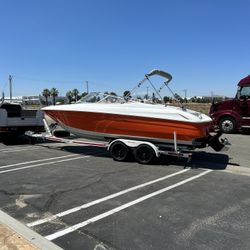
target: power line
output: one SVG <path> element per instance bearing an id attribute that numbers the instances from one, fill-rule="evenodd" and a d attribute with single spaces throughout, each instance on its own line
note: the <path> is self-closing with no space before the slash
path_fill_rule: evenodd
<path id="1" fill-rule="evenodd" d="M 50 79 L 52 80 L 46 79 L 42 79 L 30 77 L 21 76 L 17 75 L 12 75 L 13 78 L 27 81 L 39 82 L 56 83 L 63 83 L 68 84 L 66 83 L 75 84 L 82 84 L 83 81 L 81 80 L 58 80 L 52 79 L 54 80 Z M 97 83 L 94 81 L 85 81 L 86 83 L 88 82 L 88 84 L 91 83 L 91 85 L 104 86 L 109 86 L 108 84 L 102 83 Z"/>
<path id="2" fill-rule="evenodd" d="M 29 81 L 45 82 L 58 83 L 77 83 L 79 84 L 83 82 L 79 80 L 58 80 L 52 79 L 54 80 L 49 79 L 51 80 L 47 79 L 43 79 L 33 78 L 21 76 L 15 75 L 12 76 L 16 79 L 19 79 Z"/>

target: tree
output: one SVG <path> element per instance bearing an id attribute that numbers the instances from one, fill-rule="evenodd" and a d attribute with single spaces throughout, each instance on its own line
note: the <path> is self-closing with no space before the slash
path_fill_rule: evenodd
<path id="1" fill-rule="evenodd" d="M 81 96 L 82 97 L 86 96 L 87 95 L 89 94 L 87 92 L 83 92 Z"/>
<path id="2" fill-rule="evenodd" d="M 114 92 L 110 92 L 110 95 L 116 96 L 118 95 Z"/>
<path id="3" fill-rule="evenodd" d="M 170 97 L 166 96 L 163 97 L 164 103 L 166 103 L 170 102 Z"/>
<path id="4" fill-rule="evenodd" d="M 73 102 L 72 101 L 73 94 L 72 91 L 68 91 L 66 94 L 66 96 L 68 99 L 69 103 Z"/>
<path id="5" fill-rule="evenodd" d="M 152 102 L 155 103 L 156 101 L 155 94 L 153 92 L 152 97 Z"/>
<path id="6" fill-rule="evenodd" d="M 53 87 L 50 91 L 51 95 L 53 99 L 53 104 L 54 106 L 56 102 L 55 101 L 55 100 L 58 95 L 59 91 L 55 88 Z"/>
<path id="7" fill-rule="evenodd" d="M 124 90 L 123 97 L 130 97 L 131 94 L 130 91 L 126 90 L 125 92 Z"/>
<path id="8" fill-rule="evenodd" d="M 42 94 L 45 98 L 45 103 L 47 107 L 48 105 L 48 98 L 51 94 L 49 90 L 50 89 L 44 89 L 42 93 Z"/>
<path id="9" fill-rule="evenodd" d="M 183 98 L 179 95 L 176 93 L 175 92 L 174 96 L 177 101 L 178 99 L 180 103 L 183 103 Z"/>
<path id="10" fill-rule="evenodd" d="M 79 91 L 77 89 L 73 89 L 72 91 L 73 97 L 74 95 L 75 102 L 77 102 L 78 98 Z"/>

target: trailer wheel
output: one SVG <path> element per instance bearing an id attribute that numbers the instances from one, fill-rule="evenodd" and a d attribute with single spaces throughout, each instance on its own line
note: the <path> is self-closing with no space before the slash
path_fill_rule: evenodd
<path id="1" fill-rule="evenodd" d="M 114 160 L 119 161 L 124 161 L 128 158 L 129 152 L 129 148 L 123 143 L 119 141 L 115 142 L 111 145 L 111 146 L 109 150 L 111 155 L 112 156 Z"/>
<path id="2" fill-rule="evenodd" d="M 149 145 L 143 144 L 141 145 L 140 145 L 136 148 L 134 153 L 136 161 L 140 163 L 141 164 L 148 164 L 152 162 L 155 158 L 156 156 L 154 150 Z"/>

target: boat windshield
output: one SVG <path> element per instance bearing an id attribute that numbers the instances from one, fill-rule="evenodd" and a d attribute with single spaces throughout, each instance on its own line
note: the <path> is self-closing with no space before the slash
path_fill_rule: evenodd
<path id="1" fill-rule="evenodd" d="M 81 98 L 77 103 L 124 103 L 126 102 L 124 98 L 120 96 L 113 95 L 99 92 L 92 92 L 87 95 Z"/>
<path id="2" fill-rule="evenodd" d="M 135 102 L 158 103 L 164 104 L 164 100 L 162 97 L 162 91 L 165 86 L 170 91 L 173 96 L 173 99 L 177 100 L 180 106 L 182 107 L 178 99 L 172 90 L 170 89 L 169 84 L 172 78 L 170 74 L 164 71 L 160 70 L 154 69 L 144 76 L 143 80 L 142 80 L 130 91 L 128 91 L 127 95 L 124 97 L 119 96 L 110 94 L 106 92 L 107 93 L 96 92 L 92 92 L 80 99 L 77 103 L 116 103 Z M 157 76 L 165 79 L 161 84 L 159 89 L 155 86 L 149 78 L 153 76 Z M 146 81 L 148 82 L 147 87 L 147 91 L 145 92 L 143 91 L 137 92 Z"/>

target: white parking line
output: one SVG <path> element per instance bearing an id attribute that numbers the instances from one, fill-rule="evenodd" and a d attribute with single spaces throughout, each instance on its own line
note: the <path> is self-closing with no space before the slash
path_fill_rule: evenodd
<path id="1" fill-rule="evenodd" d="M 0 174 L 3 174 L 9 172 L 18 171 L 20 170 L 34 168 L 40 166 L 53 164 L 58 163 L 69 161 L 90 157 L 89 155 L 87 156 L 81 156 L 68 159 L 66 159 L 55 161 L 43 163 L 32 165 L 22 167 L 18 168 L 11 169 L 0 171 Z"/>
<path id="2" fill-rule="evenodd" d="M 14 150 L 17 149 L 24 148 L 22 147 L 18 147 L 6 146 L 5 148 L 1 148 L 0 151 L 1 152 L 2 151 L 14 149 Z M 29 147 L 31 146 L 26 146 Z"/>
<path id="3" fill-rule="evenodd" d="M 35 150 L 40 148 L 38 147 L 33 147 L 35 146 L 31 147 L 26 147 L 22 148 L 10 149 L 1 150 L 0 153 L 7 153 L 18 152 L 28 150 Z"/>
<path id="4" fill-rule="evenodd" d="M 30 148 L 34 146 L 23 146 L 15 147 L 11 146 L 7 146 L 4 148 L 0 149 L 0 152 L 10 150 L 16 150 L 26 148 Z"/>
<path id="5" fill-rule="evenodd" d="M 107 196 L 88 203 L 84 204 L 80 206 L 75 207 L 65 211 L 43 219 L 32 222 L 27 224 L 28 227 L 32 227 L 48 222 L 57 218 L 62 217 L 67 215 L 78 211 L 95 205 L 108 200 L 122 195 L 127 193 L 141 188 L 167 179 L 183 173 L 188 171 L 191 169 L 185 169 L 169 175 L 167 175 L 165 176 L 151 181 L 135 186 L 121 191 Z"/>
<path id="6" fill-rule="evenodd" d="M 104 218 L 114 214 L 120 211 L 137 204 L 155 196 L 156 196 L 170 190 L 187 183 L 209 173 L 214 170 L 208 170 L 199 174 L 184 180 L 157 191 L 141 197 L 135 200 L 120 206 L 101 214 L 91 218 L 87 220 L 69 227 L 65 229 L 52 234 L 46 236 L 45 238 L 49 240 L 53 240 L 58 238 L 75 231 L 89 224 L 100 220 Z"/>
<path id="7" fill-rule="evenodd" d="M 36 160 L 23 162 L 12 164 L 1 166 L 0 165 L 0 169 L 7 168 L 15 166 L 23 165 L 32 163 L 45 161 L 58 159 L 62 158 L 71 157 L 78 155 L 79 154 L 72 154 L 68 155 L 56 157 L 49 158 Z"/>

